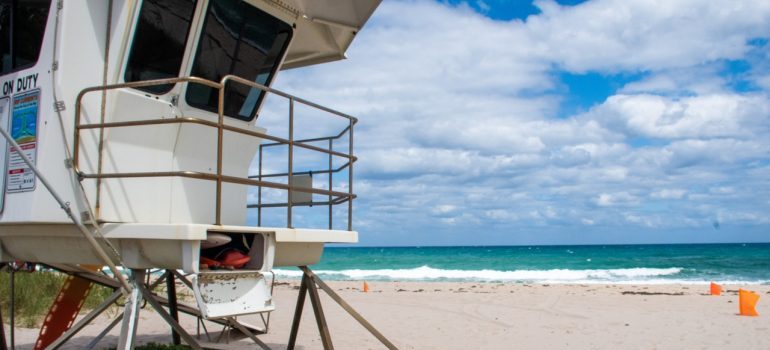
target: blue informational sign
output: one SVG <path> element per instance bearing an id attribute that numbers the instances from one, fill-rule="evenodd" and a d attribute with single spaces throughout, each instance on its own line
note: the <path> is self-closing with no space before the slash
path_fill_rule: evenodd
<path id="1" fill-rule="evenodd" d="M 36 163 L 37 139 L 37 130 L 39 107 L 40 91 L 36 90 L 31 92 L 15 95 L 12 102 L 11 127 L 11 135 L 19 145 L 23 153 L 34 163 Z M 23 160 L 16 149 L 11 149 L 8 153 L 8 162 L 6 186 L 8 193 L 21 192 L 34 190 L 36 181 L 36 176 Z"/>

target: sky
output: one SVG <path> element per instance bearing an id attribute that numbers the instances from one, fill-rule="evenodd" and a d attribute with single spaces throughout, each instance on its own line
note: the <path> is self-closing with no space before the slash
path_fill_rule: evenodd
<path id="1" fill-rule="evenodd" d="M 770 1 L 703 0 L 478 1 L 384 0 L 347 52 L 348 60 L 281 72 L 274 87 L 360 118 L 355 130 L 355 152 L 359 159 L 354 168 L 354 229 L 359 232 L 360 246 L 585 244 L 737 242 L 770 242 Z M 318 223 L 298 209 L 296 222 Z M 335 186 L 346 190 L 347 182 L 336 180 Z M 336 215 L 336 224 L 344 223 L 344 215 Z M 319 122 L 314 129 L 325 130 L 327 125 Z"/>

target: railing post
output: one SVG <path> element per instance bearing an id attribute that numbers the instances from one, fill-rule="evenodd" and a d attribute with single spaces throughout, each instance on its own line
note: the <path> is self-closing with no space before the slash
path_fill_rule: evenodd
<path id="1" fill-rule="evenodd" d="M 218 121 L 217 158 L 217 168 L 216 191 L 216 208 L 215 225 L 221 225 L 222 187 L 222 165 L 223 147 L 224 101 L 224 97 L 226 82 L 226 77 L 221 83 L 219 88 L 218 105 Z"/>
<path id="2" fill-rule="evenodd" d="M 287 206 L 287 227 L 290 228 L 292 227 L 292 204 L 293 198 L 292 194 L 293 188 L 293 158 L 294 136 L 294 99 L 292 96 L 289 100 L 289 131 L 288 139 L 289 137 L 288 154 L 288 186 L 289 186 Z"/>
<path id="3" fill-rule="evenodd" d="M 262 216 L 262 186 L 258 186 L 258 221 L 257 226 L 262 226 L 261 214 Z M 262 176 L 263 172 L 263 145 L 259 145 L 259 171 L 258 175 L 259 182 L 263 180 Z"/>
<path id="4" fill-rule="evenodd" d="M 74 134 L 73 137 L 73 142 L 72 167 L 77 171 L 79 168 L 79 157 L 80 149 L 79 151 L 80 135 L 80 130 L 81 100 L 83 93 L 81 92 L 76 99 L 74 112 L 75 116 L 75 124 L 73 130 Z M 64 125 L 61 127 L 64 128 Z"/>
<path id="5" fill-rule="evenodd" d="M 333 166 L 333 157 L 331 153 L 329 153 L 328 156 L 329 168 L 328 179 L 329 187 L 329 191 L 332 191 L 333 187 L 333 174 L 332 170 Z M 328 222 L 328 229 L 331 230 L 333 229 L 333 214 L 332 195 L 329 193 L 328 198 L 329 203 L 328 206 L 329 215 Z M 329 148 L 329 152 L 333 151 L 333 139 L 329 139 L 328 142 Z"/>
<path id="6" fill-rule="evenodd" d="M 349 143 L 349 154 L 350 158 L 348 160 L 349 164 L 348 173 L 349 173 L 348 180 L 348 195 L 349 193 L 348 202 L 348 231 L 352 231 L 352 226 L 353 194 L 353 167 L 354 163 L 353 158 L 354 126 L 354 120 L 350 118 Z"/>
<path id="7" fill-rule="evenodd" d="M 105 43 L 105 64 L 103 70 L 103 75 L 102 84 L 107 86 L 107 80 L 109 69 L 111 34 L 111 30 L 113 1 L 109 0 L 108 4 Z M 94 209 L 94 218 L 91 219 L 95 222 L 101 217 L 101 191 L 102 183 L 101 178 L 98 178 L 96 182 L 96 197 Z M 104 161 L 104 154 L 103 150 L 104 146 L 104 128 L 99 128 L 99 135 L 97 173 L 101 175 Z M 107 103 L 107 90 L 102 90 L 101 103 L 100 121 L 103 125 L 106 119 Z"/>

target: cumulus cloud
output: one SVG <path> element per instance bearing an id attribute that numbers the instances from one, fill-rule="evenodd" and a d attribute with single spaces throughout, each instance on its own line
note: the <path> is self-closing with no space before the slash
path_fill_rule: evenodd
<path id="1" fill-rule="evenodd" d="M 742 1 L 715 1 L 681 0 L 677 1 L 657 0 L 607 0 L 589 1 L 576 6 L 561 6 L 551 0 L 535 1 L 542 14 L 528 18 L 526 29 L 536 41 L 544 43 L 537 47 L 547 56 L 568 70 L 577 72 L 594 71 L 616 72 L 688 67 L 720 59 L 740 59 L 750 48 L 749 39 L 766 36 L 770 29 L 770 3 Z"/>
<path id="2" fill-rule="evenodd" d="M 607 125 L 612 125 L 627 134 L 652 138 L 666 138 L 670 139 L 689 138 L 743 137 L 759 133 L 766 133 L 770 114 L 770 102 L 765 94 L 742 95 L 738 94 L 722 95 L 707 95 L 675 99 L 657 95 L 640 94 L 636 95 L 613 95 L 590 112 L 592 118 L 604 120 Z"/>
<path id="3" fill-rule="evenodd" d="M 624 229 L 629 226 L 651 229 L 710 227 L 715 216 L 745 224 L 763 224 L 758 208 L 768 208 L 770 163 L 770 65 L 765 64 L 768 49 L 753 40 L 770 34 L 770 3 L 751 1 L 704 1 L 594 0 L 567 7 L 551 1 L 535 1 L 541 13 L 509 21 L 493 20 L 463 4 L 457 5 L 424 0 L 384 1 L 348 52 L 349 60 L 281 73 L 275 87 L 359 117 L 356 134 L 356 221 L 364 224 L 363 242 L 393 244 L 397 238 L 422 244 L 439 242 L 453 230 L 500 238 L 500 243 L 516 242 L 509 232 L 537 227 L 556 227 L 575 234 L 571 227 Z M 559 77 L 561 73 L 629 74 L 635 77 L 580 115 L 563 114 L 562 105 L 567 98 Z M 747 73 L 737 78 L 724 69 L 730 61 L 747 61 Z M 260 122 L 270 130 L 284 131 L 285 127 L 265 119 Z M 312 131 L 331 130 L 330 126 L 312 120 Z M 736 88 L 736 79 L 744 79 L 750 88 Z"/>

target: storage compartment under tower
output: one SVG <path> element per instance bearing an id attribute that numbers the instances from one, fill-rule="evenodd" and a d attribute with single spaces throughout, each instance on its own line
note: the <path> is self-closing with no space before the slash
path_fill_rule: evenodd
<path id="1" fill-rule="evenodd" d="M 233 232 L 208 231 L 209 234 L 224 235 L 230 238 L 229 242 L 213 247 L 201 249 L 200 253 L 201 259 L 206 258 L 216 261 L 222 259 L 223 254 L 237 250 L 250 258 L 243 266 L 233 267 L 220 267 L 213 269 L 202 264 L 199 272 L 193 275 L 192 280 L 193 288 L 196 300 L 204 318 L 218 318 L 273 311 L 275 306 L 272 300 L 272 285 L 274 278 L 272 271 L 272 264 L 275 248 L 275 236 L 271 233 Z"/>

